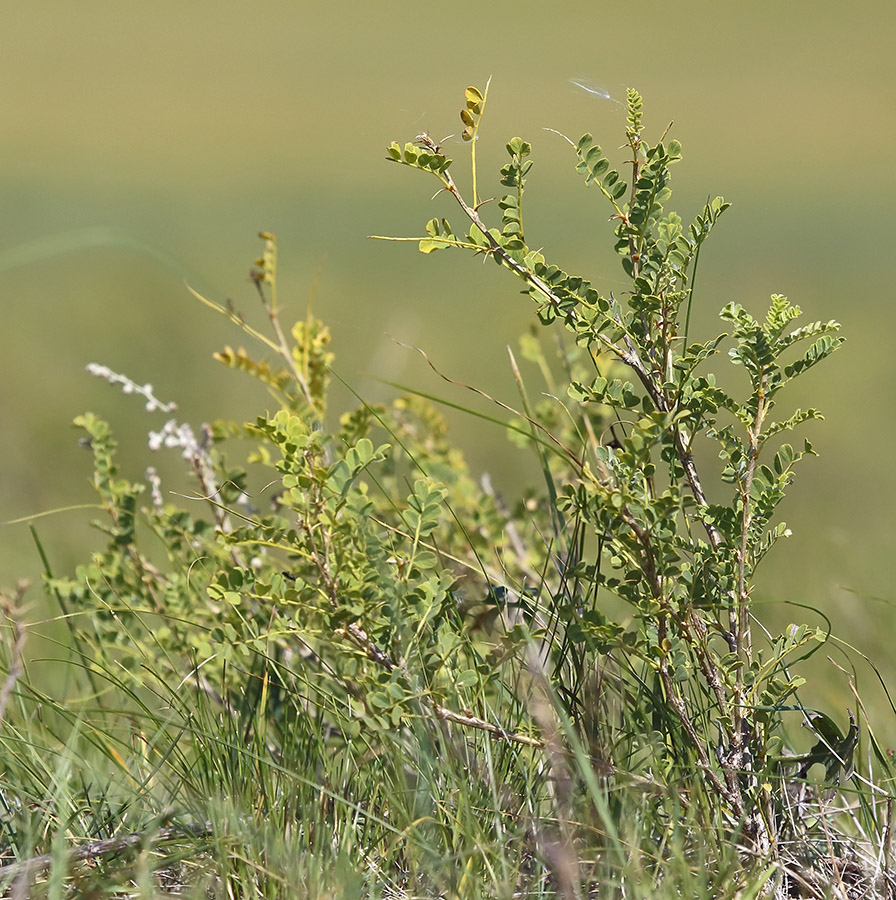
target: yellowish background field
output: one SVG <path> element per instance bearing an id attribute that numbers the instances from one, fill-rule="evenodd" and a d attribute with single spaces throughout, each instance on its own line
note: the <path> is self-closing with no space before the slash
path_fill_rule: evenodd
<path id="1" fill-rule="evenodd" d="M 757 598 L 821 606 L 841 633 L 892 673 L 893 589 L 894 408 L 892 239 L 896 177 L 893 165 L 894 12 L 880 2 L 622 3 L 287 3 L 158 2 L 150 5 L 88 1 L 19 4 L 4 13 L 0 65 L 3 116 L 0 131 L 0 294 L 4 334 L 0 399 L 2 519 L 90 501 L 88 460 L 68 422 L 88 408 L 116 422 L 133 478 L 151 461 L 144 434 L 162 422 L 83 371 L 87 361 L 104 362 L 178 402 L 183 419 L 253 416 L 266 398 L 212 361 L 211 352 L 239 337 L 187 294 L 182 279 L 249 312 L 254 299 L 247 275 L 263 227 L 280 238 L 282 291 L 300 317 L 320 269 L 315 309 L 333 326 L 338 372 L 371 399 L 389 394 L 372 376 L 401 380 L 444 395 L 452 393 L 386 334 L 424 347 L 443 369 L 513 401 L 504 348 L 527 326 L 532 310 L 509 275 L 448 253 L 425 259 L 410 246 L 367 241 L 369 234 L 418 234 L 427 217 L 453 212 L 444 197 L 431 202 L 432 183 L 384 162 L 384 146 L 426 130 L 438 138 L 458 132 L 463 87 L 494 78 L 479 151 L 486 174 L 503 164 L 504 142 L 517 133 L 534 143 L 528 236 L 561 265 L 611 289 L 620 273 L 610 253 L 605 206 L 581 187 L 568 146 L 545 127 L 577 136 L 589 129 L 606 148 L 622 143 L 622 107 L 573 87 L 569 79 L 587 79 L 621 99 L 628 84 L 644 93 L 648 126 L 656 137 L 672 119 L 686 159 L 675 172 L 676 208 L 689 219 L 709 194 L 723 193 L 734 204 L 705 250 L 698 284 L 699 326 L 707 334 L 720 307 L 733 299 L 760 313 L 772 291 L 802 304 L 808 320 L 839 318 L 850 343 L 790 397 L 792 403 L 821 405 L 828 419 L 805 430 L 823 455 L 805 466 L 784 511 L 796 534 L 769 564 Z M 458 419 L 458 436 L 477 468 L 488 468 L 509 491 L 527 471 L 503 435 Z M 56 566 L 65 567 L 94 542 L 82 511 L 36 521 Z M 39 572 L 28 529 L 16 524 L 2 531 L 0 582 Z M 834 673 L 810 699 L 841 709 L 850 700 L 844 676 Z M 860 679 L 879 709 L 882 732 L 896 734 L 866 669 Z M 775 606 L 774 622 L 815 618 L 797 609 Z M 466 147 L 448 140 L 460 176 Z"/>

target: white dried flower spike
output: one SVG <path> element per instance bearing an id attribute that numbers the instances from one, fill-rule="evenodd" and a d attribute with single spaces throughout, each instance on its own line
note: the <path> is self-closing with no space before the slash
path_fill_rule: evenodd
<path id="1" fill-rule="evenodd" d="M 176 420 L 172 419 L 165 423 L 161 431 L 149 433 L 149 448 L 154 451 L 158 451 L 161 447 L 182 449 L 184 459 L 192 460 L 201 455 L 203 450 L 196 438 L 190 424 L 178 424 Z"/>
<path id="2" fill-rule="evenodd" d="M 153 466 L 146 469 L 146 478 L 151 487 L 151 492 L 152 502 L 155 509 L 160 512 L 163 510 L 164 504 L 161 487 L 161 479 L 157 471 Z"/>
<path id="3" fill-rule="evenodd" d="M 127 376 L 115 372 L 108 367 L 97 363 L 89 363 L 86 367 L 87 372 L 95 376 L 103 378 L 111 384 L 118 384 L 125 394 L 138 393 L 146 399 L 146 410 L 150 412 L 159 411 L 167 413 L 174 412 L 177 408 L 176 403 L 164 403 L 154 396 L 152 384 L 139 385 Z"/>

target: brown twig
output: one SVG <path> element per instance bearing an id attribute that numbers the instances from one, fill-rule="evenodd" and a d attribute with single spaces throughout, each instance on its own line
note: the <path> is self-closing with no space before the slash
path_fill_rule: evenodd
<path id="1" fill-rule="evenodd" d="M 191 823 L 164 828 L 156 832 L 137 832 L 126 835 L 91 842 L 68 850 L 65 854 L 65 861 L 67 865 L 77 862 L 97 859 L 146 845 L 171 842 L 184 837 L 206 837 L 212 833 L 211 821 L 203 823 Z M 29 879 L 53 865 L 56 854 L 49 853 L 0 867 L 0 879 Z"/>

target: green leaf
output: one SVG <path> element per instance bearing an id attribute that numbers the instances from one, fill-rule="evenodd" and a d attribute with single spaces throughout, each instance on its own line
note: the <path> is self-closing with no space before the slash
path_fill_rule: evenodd
<path id="1" fill-rule="evenodd" d="M 375 709 L 385 710 L 393 706 L 393 701 L 388 695 L 388 694 L 382 691 L 368 693 L 367 700 L 368 704 Z"/>
<path id="2" fill-rule="evenodd" d="M 453 244 L 453 242 L 442 240 L 437 240 L 421 239 L 418 244 L 418 248 L 421 253 L 428 254 L 438 250 L 450 248 Z"/>
<path id="3" fill-rule="evenodd" d="M 811 368 L 831 354 L 844 343 L 844 339 L 825 334 L 815 342 L 804 354 L 801 358 L 784 368 L 784 373 L 787 378 L 794 378 Z"/>
<path id="4" fill-rule="evenodd" d="M 407 526 L 414 536 L 415 541 L 428 535 L 437 527 L 442 511 L 442 504 L 447 490 L 444 486 L 429 479 L 420 479 L 415 482 L 413 493 L 407 499 L 408 507 L 402 515 Z"/>

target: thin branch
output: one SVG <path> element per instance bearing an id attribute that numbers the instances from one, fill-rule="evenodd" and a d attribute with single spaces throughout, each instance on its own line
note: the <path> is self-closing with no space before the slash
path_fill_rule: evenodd
<path id="1" fill-rule="evenodd" d="M 446 721 L 484 731 L 501 740 L 537 748 L 544 748 L 546 743 L 542 740 L 522 733 L 507 731 L 499 726 L 473 715 L 457 713 L 437 703 L 428 697 L 420 697 L 421 702 L 430 708 L 437 719 Z M 389 671 L 395 670 L 399 666 L 370 639 L 366 632 L 356 623 L 351 623 L 342 630 L 366 655 L 372 661 Z"/>
<path id="2" fill-rule="evenodd" d="M 204 823 L 192 823 L 164 828 L 156 832 L 138 832 L 103 840 L 93 841 L 66 851 L 65 858 L 66 866 L 78 862 L 96 859 L 144 846 L 175 841 L 187 837 L 204 838 L 212 833 L 212 822 Z M 50 868 L 57 854 L 50 853 L 0 867 L 0 879 L 13 878 L 31 878 L 40 872 Z"/>

